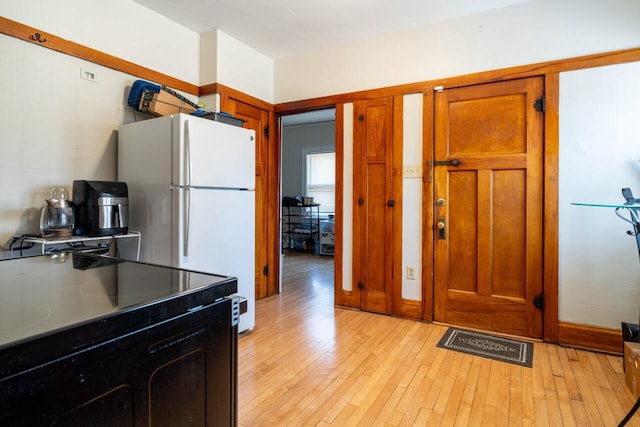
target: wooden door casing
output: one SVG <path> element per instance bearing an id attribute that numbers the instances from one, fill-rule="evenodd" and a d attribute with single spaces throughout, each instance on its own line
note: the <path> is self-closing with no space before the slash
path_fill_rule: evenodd
<path id="1" fill-rule="evenodd" d="M 354 102 L 354 179 L 353 258 L 353 278 L 355 301 L 359 303 L 359 309 L 380 313 L 391 314 L 393 309 L 393 227 L 394 211 L 393 207 L 394 193 L 393 170 L 394 162 L 393 119 L 393 97 Z"/>
<path id="2" fill-rule="evenodd" d="M 443 237 L 436 228 L 434 239 L 434 320 L 452 324 L 522 336 L 542 338 L 542 311 L 534 307 L 533 300 L 543 290 L 543 114 L 534 107 L 535 101 L 542 97 L 544 89 L 542 77 L 528 78 L 445 90 L 435 95 L 435 161 L 459 159 L 461 164 L 435 166 L 435 189 L 434 224 L 444 223 Z"/>
<path id="3" fill-rule="evenodd" d="M 256 211 L 255 240 L 256 244 L 255 263 L 255 298 L 258 299 L 273 295 L 278 293 L 278 275 L 279 263 L 274 261 L 272 246 L 277 239 L 274 234 L 278 228 L 279 218 L 279 212 L 274 215 L 270 215 L 273 203 L 269 203 L 273 199 L 279 199 L 279 195 L 273 195 L 270 188 L 278 188 L 269 183 L 274 173 L 269 166 L 272 162 L 273 150 L 270 143 L 270 136 L 265 129 L 269 127 L 270 112 L 260 107 L 231 96 L 221 96 L 221 106 L 222 110 L 246 121 L 244 127 L 255 130 L 256 137 Z"/>

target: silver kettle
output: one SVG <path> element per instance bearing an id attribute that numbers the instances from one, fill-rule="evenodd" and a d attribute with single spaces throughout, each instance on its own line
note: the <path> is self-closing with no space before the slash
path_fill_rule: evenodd
<path id="1" fill-rule="evenodd" d="M 40 228 L 41 232 L 44 237 L 68 237 L 72 235 L 75 224 L 75 216 L 73 206 L 70 201 L 67 188 L 63 187 L 54 187 L 51 192 L 51 198 L 45 199 L 46 204 L 42 209 L 40 220 Z"/>

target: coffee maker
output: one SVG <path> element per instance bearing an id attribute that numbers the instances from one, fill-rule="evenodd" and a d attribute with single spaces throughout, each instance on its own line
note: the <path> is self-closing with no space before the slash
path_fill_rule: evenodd
<path id="1" fill-rule="evenodd" d="M 126 182 L 75 180 L 73 184 L 73 201 L 76 212 L 75 224 L 74 235 L 99 236 L 108 236 L 128 233 L 128 188 Z"/>

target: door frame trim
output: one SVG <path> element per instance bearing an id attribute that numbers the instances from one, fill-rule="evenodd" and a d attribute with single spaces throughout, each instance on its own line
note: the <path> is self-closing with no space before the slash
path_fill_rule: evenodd
<path id="1" fill-rule="evenodd" d="M 543 145 L 543 238 L 543 290 L 545 297 L 545 308 L 543 314 L 543 341 L 558 343 L 559 335 L 559 269 L 558 251 L 559 239 L 559 225 L 558 216 L 559 192 L 558 188 L 559 162 L 559 72 L 544 74 L 544 90 L 546 101 L 546 111 L 544 116 Z"/>

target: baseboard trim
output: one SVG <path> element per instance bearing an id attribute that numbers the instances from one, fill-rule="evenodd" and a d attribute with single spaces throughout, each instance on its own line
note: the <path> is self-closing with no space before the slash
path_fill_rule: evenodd
<path id="1" fill-rule="evenodd" d="M 605 328 L 593 326 L 576 324 L 565 322 L 560 322 L 558 334 L 559 336 L 559 344 L 564 345 L 578 347 L 587 349 L 604 351 L 619 354 L 623 354 L 623 342 L 621 330 Z"/>
<path id="2" fill-rule="evenodd" d="M 422 320 L 422 301 L 403 299 L 401 303 L 401 317 L 413 319 L 418 320 Z"/>

